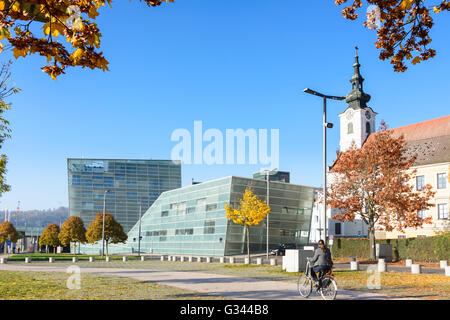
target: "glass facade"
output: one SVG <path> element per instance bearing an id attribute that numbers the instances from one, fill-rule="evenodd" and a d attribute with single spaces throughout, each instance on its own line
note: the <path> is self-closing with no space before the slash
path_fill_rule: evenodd
<path id="1" fill-rule="evenodd" d="M 86 228 L 98 212 L 103 212 L 105 190 L 110 190 L 106 195 L 106 212 L 111 213 L 127 232 L 135 225 L 139 218 L 139 205 L 142 204 L 143 213 L 152 205 L 162 192 L 181 187 L 181 165 L 180 161 L 160 160 L 78 159 L 71 158 L 67 160 L 68 170 L 69 202 L 69 208 L 70 216 L 80 216 L 83 220 Z"/>
<path id="2" fill-rule="evenodd" d="M 225 203 L 238 206 L 246 187 L 250 187 L 261 200 L 266 200 L 267 188 L 266 180 L 236 177 L 226 177 L 219 179 L 188 186 L 162 193 L 141 219 L 141 253 L 187 254 L 198 255 L 230 255 L 246 253 L 247 248 L 245 230 L 243 226 L 235 224 L 225 218 Z M 276 247 L 281 243 L 296 243 L 300 245 L 307 245 L 308 241 L 315 188 L 292 184 L 271 181 L 269 189 L 271 212 L 269 219 L 269 245 L 271 249 Z M 250 227 L 250 248 L 252 252 L 266 252 L 266 219 L 257 226 Z M 129 231 L 127 243 L 114 245 L 109 245 L 109 253 L 138 253 L 139 222 Z M 98 253 L 101 249 L 101 243 L 92 245 L 84 245 L 81 250 L 86 253 Z"/>

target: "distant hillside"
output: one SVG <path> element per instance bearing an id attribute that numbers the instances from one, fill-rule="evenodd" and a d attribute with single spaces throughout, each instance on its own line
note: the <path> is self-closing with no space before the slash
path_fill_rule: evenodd
<path id="1" fill-rule="evenodd" d="M 36 210 L 20 211 L 18 215 L 16 211 L 10 211 L 10 222 L 19 227 L 27 225 L 28 226 L 34 226 L 39 227 L 46 226 L 51 223 L 55 223 L 59 226 L 60 220 L 62 224 L 69 216 L 69 211 L 67 207 L 60 207 L 56 209 Z M 0 222 L 5 221 L 5 211 L 0 211 Z"/>

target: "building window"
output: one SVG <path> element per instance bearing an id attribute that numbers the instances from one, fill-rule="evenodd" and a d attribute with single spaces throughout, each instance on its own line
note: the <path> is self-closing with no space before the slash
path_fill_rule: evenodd
<path id="1" fill-rule="evenodd" d="M 444 189 L 448 186 L 446 186 L 447 182 L 447 174 L 445 173 L 438 173 L 437 176 L 437 189 Z"/>
<path id="2" fill-rule="evenodd" d="M 419 191 L 423 190 L 425 183 L 425 178 L 422 174 L 421 176 L 417 176 L 416 179 L 416 190 Z"/>
<path id="3" fill-rule="evenodd" d="M 397 235 L 398 239 L 405 239 L 406 237 L 406 235 L 398 235 L 398 237 Z"/>
<path id="4" fill-rule="evenodd" d="M 418 233 L 417 238 L 426 238 L 426 235 L 420 234 L 419 235 Z"/>
<path id="5" fill-rule="evenodd" d="M 448 219 L 448 204 L 446 203 L 442 203 L 444 204 L 438 204 L 438 219 Z"/>
<path id="6" fill-rule="evenodd" d="M 347 133 L 347 134 L 351 134 L 354 133 L 353 127 L 353 123 L 349 122 L 347 128 L 348 128 Z"/>
<path id="7" fill-rule="evenodd" d="M 341 233 L 341 223 L 335 223 L 335 233 L 336 235 L 340 235 Z"/>
<path id="8" fill-rule="evenodd" d="M 425 218 L 426 212 L 426 210 L 421 210 L 419 211 L 418 212 L 418 217 L 422 219 Z"/>
<path id="9" fill-rule="evenodd" d="M 187 211 L 188 214 L 196 212 L 195 211 L 195 207 L 189 207 L 188 206 Z"/>
<path id="10" fill-rule="evenodd" d="M 193 233 L 193 229 L 191 228 L 187 228 L 189 229 L 176 229 L 175 231 L 175 235 L 192 235 Z"/>
<path id="11" fill-rule="evenodd" d="M 161 217 L 167 217 L 169 215 L 169 211 L 166 210 L 161 212 Z"/>
<path id="12" fill-rule="evenodd" d="M 215 232 L 215 220 L 205 220 L 204 225 L 204 234 L 214 234 Z"/>
<path id="13" fill-rule="evenodd" d="M 206 212 L 213 211 L 215 211 L 217 208 L 217 204 L 209 204 L 207 205 L 206 206 Z"/>
<path id="14" fill-rule="evenodd" d="M 369 134 L 370 134 L 371 130 L 371 127 L 369 122 L 366 122 L 366 133 Z"/>

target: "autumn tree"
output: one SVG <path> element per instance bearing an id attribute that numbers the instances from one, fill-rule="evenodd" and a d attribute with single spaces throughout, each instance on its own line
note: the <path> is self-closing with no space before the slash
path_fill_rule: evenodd
<path id="1" fill-rule="evenodd" d="M 48 254 L 48 247 L 50 246 L 54 248 L 54 254 L 56 249 L 56 248 L 60 243 L 58 235 L 59 236 L 60 229 L 58 225 L 54 223 L 50 223 L 43 231 L 39 239 L 39 245 L 42 246 L 46 245 L 46 251 Z"/>
<path id="2" fill-rule="evenodd" d="M 107 4 L 111 7 L 112 0 L 0 0 L 0 40 L 4 40 L 0 45 L 0 50 L 7 48 L 12 50 L 15 58 L 22 57 L 37 53 L 47 59 L 47 65 L 41 68 L 54 79 L 68 67 L 73 66 L 78 66 L 96 69 L 108 70 L 108 63 L 100 49 L 100 40 L 102 36 L 98 27 L 94 21 L 99 15 L 98 9 Z M 140 0 L 146 2 L 148 6 L 159 6 L 163 2 L 171 2 L 175 0 Z"/>
<path id="3" fill-rule="evenodd" d="M 13 94 L 17 93 L 20 90 L 10 85 L 10 77 L 11 75 L 9 71 L 11 62 L 2 63 L 0 70 L 0 149 L 6 139 L 10 138 L 11 129 L 9 127 L 9 122 L 4 116 L 5 112 L 10 109 L 11 105 L 10 103 L 5 102 L 5 99 Z M 0 154 L 0 196 L 4 193 L 10 191 L 10 186 L 6 184 L 5 177 L 6 173 L 7 157 L 5 154 Z"/>
<path id="4" fill-rule="evenodd" d="M 445 11 L 450 11 L 450 1 L 446 0 L 397 0 L 393 1 L 379 0 L 350 0 L 350 4 L 342 10 L 343 16 L 348 19 L 353 20 L 357 19 L 358 15 L 357 11 L 366 3 L 370 5 L 366 10 L 367 19 L 363 24 L 370 29 L 377 29 L 377 40 L 375 43 L 376 47 L 381 50 L 379 57 L 382 60 L 390 59 L 395 71 L 402 72 L 407 69 L 406 62 L 408 59 L 413 64 L 419 63 L 435 56 L 436 51 L 428 46 L 431 43 L 430 32 L 434 24 L 433 18 L 433 14 L 438 14 Z M 336 5 L 341 5 L 348 2 L 348 0 L 334 0 Z"/>
<path id="5" fill-rule="evenodd" d="M 249 188 L 246 188 L 240 203 L 239 209 L 235 209 L 231 208 L 228 204 L 225 204 L 226 218 L 232 221 L 237 224 L 243 225 L 245 227 L 245 231 L 247 235 L 247 249 L 248 259 L 250 262 L 250 226 L 257 226 L 261 221 L 265 219 L 270 212 L 270 206 L 267 205 L 265 201 L 261 201 Z"/>
<path id="6" fill-rule="evenodd" d="M 4 252 L 7 253 L 7 241 L 11 241 L 11 243 L 16 243 L 19 237 L 19 235 L 17 231 L 11 222 L 6 221 L 0 224 L 0 243 L 4 242 Z"/>
<path id="7" fill-rule="evenodd" d="M 108 244 L 112 243 L 114 244 L 119 243 L 125 243 L 128 237 L 124 231 L 122 226 L 118 223 L 110 213 L 105 213 L 105 218 L 104 237 L 106 248 L 106 255 L 108 255 Z M 86 234 L 86 238 L 89 243 L 93 244 L 97 241 L 102 240 L 103 222 L 103 212 L 98 212 L 93 221 L 88 226 Z"/>
<path id="8" fill-rule="evenodd" d="M 75 243 L 75 249 L 74 251 L 76 255 L 76 243 L 86 243 L 86 235 L 85 237 L 86 231 L 83 221 L 80 217 L 76 216 L 71 216 L 61 225 L 61 230 L 58 236 L 60 243 L 64 246 L 70 245 L 71 243 Z"/>
<path id="9" fill-rule="evenodd" d="M 416 156 L 408 157 L 406 151 L 406 142 L 403 136 L 394 137 L 392 131 L 387 129 L 386 123 L 382 122 L 380 131 L 369 136 L 362 148 L 358 149 L 354 146 L 345 152 L 338 153 L 338 157 L 330 172 L 331 176 L 329 190 L 327 190 L 328 204 L 340 212 L 331 218 L 344 222 L 352 221 L 358 216 L 368 225 L 371 251 L 370 255 L 371 259 L 375 259 L 375 229 L 390 231 L 394 230 L 402 231 L 406 228 L 418 228 L 427 223 L 431 223 L 431 218 L 423 218 L 419 216 L 418 212 L 435 205 L 429 202 L 434 195 L 430 185 L 426 185 L 422 191 L 415 192 L 410 182 L 417 172 L 412 169 Z"/>

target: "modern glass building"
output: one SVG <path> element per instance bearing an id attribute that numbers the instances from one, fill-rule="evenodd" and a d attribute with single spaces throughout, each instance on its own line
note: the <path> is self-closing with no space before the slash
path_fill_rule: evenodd
<path id="1" fill-rule="evenodd" d="M 103 212 L 105 190 L 111 190 L 106 195 L 106 212 L 111 213 L 127 232 L 135 225 L 139 218 L 139 207 L 142 203 L 142 212 L 145 212 L 164 191 L 181 188 L 181 165 L 180 161 L 162 160 L 138 160 L 116 159 L 81 159 L 69 158 L 67 162 L 68 170 L 69 206 L 70 216 L 80 216 L 83 220 L 86 228 L 98 212 Z"/>
<path id="2" fill-rule="evenodd" d="M 247 249 L 245 230 L 243 226 L 235 224 L 225 217 L 225 202 L 237 207 L 246 187 L 250 187 L 261 200 L 266 200 L 267 188 L 267 182 L 259 179 L 236 177 L 232 176 L 192 185 L 162 193 L 141 219 L 141 253 L 187 254 L 198 255 L 230 255 L 246 253 Z M 270 181 L 269 192 L 269 201 L 272 211 L 269 218 L 269 245 L 271 249 L 282 243 L 290 242 L 296 243 L 300 246 L 307 245 L 308 241 L 315 187 L 311 187 L 279 182 Z M 250 248 L 252 252 L 266 252 L 267 218 L 258 225 L 250 227 Z M 129 231 L 127 243 L 123 244 L 109 245 L 109 253 L 137 253 L 139 237 L 139 222 Z M 85 253 L 101 253 L 101 243 L 93 245 L 84 245 L 81 250 Z"/>

